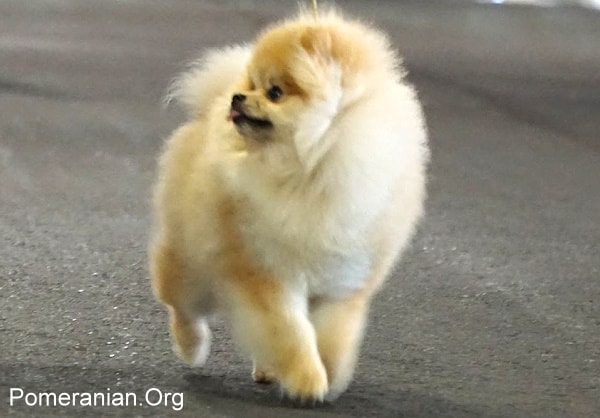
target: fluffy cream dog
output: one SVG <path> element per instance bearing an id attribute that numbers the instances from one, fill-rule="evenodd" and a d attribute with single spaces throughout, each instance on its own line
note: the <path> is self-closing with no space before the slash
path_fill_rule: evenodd
<path id="1" fill-rule="evenodd" d="M 213 51 L 179 80 L 174 95 L 188 107 L 189 119 L 168 141 L 160 163 L 160 174 L 155 193 L 156 223 L 150 250 L 154 293 L 169 308 L 171 332 L 176 353 L 189 364 L 202 365 L 209 353 L 210 333 L 206 318 L 215 311 L 226 315 L 236 339 L 254 358 L 253 378 L 260 382 L 278 381 L 288 396 L 305 400 L 336 399 L 347 387 L 353 374 L 370 301 L 412 235 L 422 210 L 425 193 L 425 173 L 428 156 L 423 116 L 413 88 L 406 83 L 398 60 L 382 33 L 332 12 L 316 19 L 306 14 L 264 30 L 252 45 Z"/>

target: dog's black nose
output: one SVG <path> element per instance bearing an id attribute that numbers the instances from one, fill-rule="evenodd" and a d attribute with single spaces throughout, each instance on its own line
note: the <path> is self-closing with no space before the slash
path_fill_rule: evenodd
<path id="1" fill-rule="evenodd" d="M 247 97 L 243 94 L 238 93 L 238 94 L 233 95 L 232 100 L 232 105 L 241 104 L 246 98 Z"/>

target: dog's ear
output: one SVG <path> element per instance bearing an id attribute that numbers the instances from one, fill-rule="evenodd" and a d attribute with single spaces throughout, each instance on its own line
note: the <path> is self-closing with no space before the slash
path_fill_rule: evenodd
<path id="1" fill-rule="evenodd" d="M 342 85 L 342 68 L 333 51 L 334 43 L 333 35 L 329 28 L 315 26 L 304 29 L 300 36 L 296 60 L 290 70 L 294 77 L 307 92 L 312 101 L 311 106 L 301 115 L 302 121 L 296 134 L 294 140 L 298 156 L 306 172 L 312 171 L 331 145 L 328 141 L 323 140 L 330 126 L 333 119 L 338 113 L 343 92 Z"/>
<path id="2" fill-rule="evenodd" d="M 334 55 L 333 35 L 329 28 L 318 26 L 310 26 L 303 29 L 299 36 L 294 58 L 288 69 L 292 77 L 308 96 L 325 100 L 336 98 L 340 95 L 342 67 Z"/>
<path id="3" fill-rule="evenodd" d="M 332 36 L 329 30 L 323 27 L 310 27 L 305 30 L 300 39 L 300 44 L 305 51 L 314 58 L 322 62 L 332 58 Z"/>

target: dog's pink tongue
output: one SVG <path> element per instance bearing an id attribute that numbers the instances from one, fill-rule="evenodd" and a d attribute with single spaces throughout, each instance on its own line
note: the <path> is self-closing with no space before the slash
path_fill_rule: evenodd
<path id="1" fill-rule="evenodd" d="M 228 115 L 227 120 L 230 121 L 241 115 L 241 113 L 233 109 L 231 109 Z"/>

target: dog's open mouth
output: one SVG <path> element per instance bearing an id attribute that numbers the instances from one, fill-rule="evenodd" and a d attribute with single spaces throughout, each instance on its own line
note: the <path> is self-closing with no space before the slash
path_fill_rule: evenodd
<path id="1" fill-rule="evenodd" d="M 271 121 L 267 119 L 256 118 L 251 116 L 246 113 L 240 108 L 234 108 L 232 105 L 228 118 L 230 120 L 236 125 L 248 124 L 248 125 L 259 128 L 266 128 L 274 126 Z"/>

